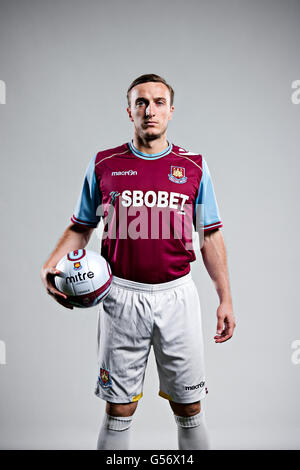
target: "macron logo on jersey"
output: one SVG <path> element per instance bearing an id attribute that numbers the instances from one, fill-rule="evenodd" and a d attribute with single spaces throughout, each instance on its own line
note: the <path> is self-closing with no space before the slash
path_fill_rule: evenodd
<path id="1" fill-rule="evenodd" d="M 127 175 L 125 176 L 137 175 L 137 171 L 131 170 L 127 170 L 129 171 L 114 171 L 112 172 L 112 176 Z"/>

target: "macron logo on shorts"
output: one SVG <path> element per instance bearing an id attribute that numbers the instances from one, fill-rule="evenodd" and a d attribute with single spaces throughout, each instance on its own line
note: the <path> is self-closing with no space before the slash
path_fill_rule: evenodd
<path id="1" fill-rule="evenodd" d="M 192 390 L 196 389 L 201 388 L 204 386 L 205 382 L 203 381 L 199 383 L 200 384 L 189 386 L 185 386 L 185 390 Z"/>

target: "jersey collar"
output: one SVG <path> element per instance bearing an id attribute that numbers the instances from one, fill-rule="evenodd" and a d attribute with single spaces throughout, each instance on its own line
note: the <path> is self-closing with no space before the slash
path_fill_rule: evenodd
<path id="1" fill-rule="evenodd" d="M 138 157 L 145 159 L 152 160 L 157 159 L 169 154 L 172 150 L 173 144 L 170 144 L 168 141 L 168 146 L 166 149 L 159 153 L 153 154 L 147 154 L 140 151 L 133 145 L 133 140 L 130 141 L 132 142 L 128 142 L 128 145 L 132 153 Z"/>

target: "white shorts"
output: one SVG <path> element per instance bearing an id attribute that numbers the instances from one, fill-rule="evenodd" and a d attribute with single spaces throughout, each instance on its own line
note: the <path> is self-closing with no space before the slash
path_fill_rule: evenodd
<path id="1" fill-rule="evenodd" d="M 146 284 L 120 278 L 113 276 L 111 291 L 100 305 L 98 316 L 98 376 L 95 393 L 98 397 L 113 403 L 126 403 L 138 401 L 142 397 L 145 372 L 151 345 L 153 346 L 159 377 L 159 396 L 178 403 L 191 403 L 201 400 L 206 396 L 202 326 L 199 296 L 190 272 L 175 280 L 158 284 Z"/>

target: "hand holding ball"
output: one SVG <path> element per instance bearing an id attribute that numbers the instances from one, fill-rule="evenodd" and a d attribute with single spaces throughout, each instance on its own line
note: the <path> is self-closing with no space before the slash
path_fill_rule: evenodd
<path id="1" fill-rule="evenodd" d="M 108 294 L 111 288 L 112 274 L 109 264 L 100 254 L 90 250 L 78 249 L 67 254 L 59 261 L 56 267 L 61 273 L 55 277 L 55 284 L 58 290 L 62 292 L 68 296 L 68 302 L 76 307 L 85 308 L 94 306 L 101 302 Z"/>

